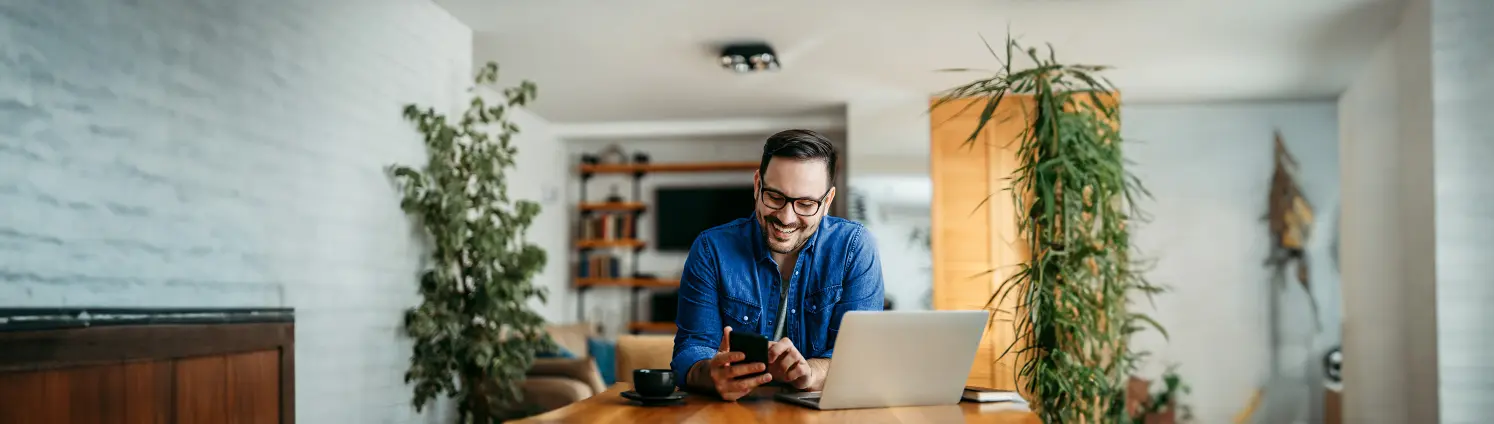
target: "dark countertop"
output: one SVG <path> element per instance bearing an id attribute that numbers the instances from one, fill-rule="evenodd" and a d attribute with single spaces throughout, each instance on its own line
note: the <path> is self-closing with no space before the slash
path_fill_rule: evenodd
<path id="1" fill-rule="evenodd" d="M 11 331 L 30 331 L 125 325 L 206 324 L 229 324 L 283 322 L 294 322 L 294 310 L 290 308 L 129 308 L 107 307 L 94 308 L 80 307 L 58 308 L 0 308 L 0 332 Z"/>

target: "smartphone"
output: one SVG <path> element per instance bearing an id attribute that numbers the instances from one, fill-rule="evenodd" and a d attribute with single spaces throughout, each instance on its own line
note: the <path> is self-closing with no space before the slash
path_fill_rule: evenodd
<path id="1" fill-rule="evenodd" d="M 766 364 L 768 360 L 768 339 L 764 336 L 752 333 L 740 331 L 731 331 L 728 342 L 730 346 L 730 351 L 735 352 L 741 352 L 745 354 L 745 359 L 738 363 L 751 363 L 758 362 Z M 746 375 L 739 378 L 749 378 L 761 375 L 762 373 Z"/>

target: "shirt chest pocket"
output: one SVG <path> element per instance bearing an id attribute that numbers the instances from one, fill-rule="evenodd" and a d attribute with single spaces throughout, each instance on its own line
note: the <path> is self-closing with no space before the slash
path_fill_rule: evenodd
<path id="1" fill-rule="evenodd" d="M 841 293 L 841 287 L 837 285 L 823 288 L 806 296 L 805 315 L 805 332 L 809 347 L 808 352 L 811 356 L 818 357 L 833 347 L 838 330 L 839 322 L 836 312 L 836 306 L 840 299 Z"/>
<path id="2" fill-rule="evenodd" d="M 761 307 L 754 303 L 736 298 L 730 295 L 722 297 L 723 304 L 721 309 L 723 316 L 723 324 L 732 327 L 734 331 L 744 331 L 762 334 L 759 324 L 761 313 Z"/>

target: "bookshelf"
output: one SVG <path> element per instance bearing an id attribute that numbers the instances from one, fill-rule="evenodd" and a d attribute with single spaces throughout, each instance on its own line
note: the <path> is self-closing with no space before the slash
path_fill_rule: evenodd
<path id="1" fill-rule="evenodd" d="M 578 278 L 574 281 L 577 286 L 602 287 L 630 287 L 653 288 L 677 288 L 680 283 L 676 280 L 659 279 L 647 278 Z"/>
<path id="2" fill-rule="evenodd" d="M 644 203 L 639 202 L 598 202 L 596 203 L 581 203 L 579 206 L 580 210 L 592 212 L 595 211 L 614 211 L 618 212 L 629 211 L 641 211 L 645 209 Z"/>
<path id="3" fill-rule="evenodd" d="M 617 239 L 613 240 L 601 239 L 581 239 L 576 242 L 578 248 L 587 249 L 610 248 L 626 247 L 641 248 L 646 245 L 643 241 L 635 239 Z"/>
<path id="4" fill-rule="evenodd" d="M 729 171 L 750 171 L 758 169 L 759 162 L 703 162 L 699 163 L 673 163 L 651 164 L 582 164 L 579 170 L 583 175 L 590 174 L 638 174 L 676 172 L 706 172 Z"/>
<path id="5" fill-rule="evenodd" d="M 630 331 L 634 333 L 649 332 L 655 332 L 660 333 L 665 332 L 672 333 L 677 330 L 675 322 L 631 322 L 628 327 Z"/>
<path id="6" fill-rule="evenodd" d="M 637 233 L 637 222 L 650 208 L 642 202 L 641 179 L 651 173 L 675 173 L 753 171 L 758 169 L 758 162 L 700 162 L 686 163 L 581 164 L 577 170 L 580 177 L 580 202 L 577 206 L 578 230 L 574 245 L 579 258 L 572 283 L 577 290 L 577 319 L 585 320 L 585 292 L 595 288 L 625 288 L 631 291 L 628 313 L 631 322 L 626 327 L 630 333 L 672 333 L 676 330 L 674 322 L 655 322 L 639 320 L 639 296 L 646 290 L 667 290 L 678 289 L 678 280 L 643 277 L 638 271 L 638 254 L 649 245 Z M 631 176 L 632 200 L 623 199 L 620 194 L 612 195 L 603 202 L 588 202 L 587 191 L 589 181 L 595 176 L 607 174 Z M 630 256 L 631 269 L 626 271 L 622 265 L 624 256 Z"/>

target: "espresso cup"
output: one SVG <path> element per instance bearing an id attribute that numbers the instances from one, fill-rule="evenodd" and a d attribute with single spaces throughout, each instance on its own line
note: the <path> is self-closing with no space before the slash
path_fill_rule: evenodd
<path id="1" fill-rule="evenodd" d="M 651 397 L 657 397 L 668 396 L 674 392 L 676 385 L 674 372 L 669 369 L 635 369 L 633 372 L 633 382 L 635 391 L 642 396 Z"/>

